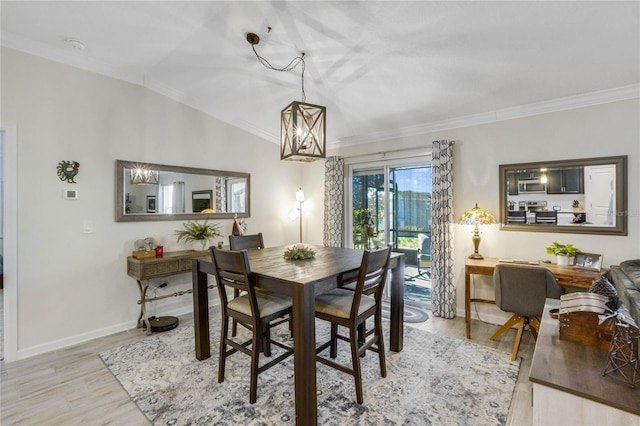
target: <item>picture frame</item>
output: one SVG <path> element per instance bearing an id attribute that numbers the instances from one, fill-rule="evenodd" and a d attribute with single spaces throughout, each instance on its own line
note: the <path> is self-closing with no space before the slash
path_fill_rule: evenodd
<path id="1" fill-rule="evenodd" d="M 602 266 L 602 261 L 603 255 L 599 254 L 587 253 L 577 253 L 575 257 L 575 267 L 592 270 L 600 271 Z"/>
<path id="2" fill-rule="evenodd" d="M 213 190 L 201 190 L 197 191 L 192 191 L 192 213 L 200 213 L 206 210 L 212 209 L 216 206 L 213 205 Z"/>
<path id="3" fill-rule="evenodd" d="M 157 197 L 154 195 L 147 195 L 146 198 L 146 212 L 149 213 L 156 213 L 157 211 Z"/>

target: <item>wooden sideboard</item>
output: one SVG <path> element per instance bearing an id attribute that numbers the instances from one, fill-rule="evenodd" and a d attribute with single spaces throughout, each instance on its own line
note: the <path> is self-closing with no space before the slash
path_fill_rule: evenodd
<path id="1" fill-rule="evenodd" d="M 174 297 L 192 293 L 192 289 L 175 292 L 167 295 L 151 298 L 146 297 L 147 292 L 151 279 L 167 277 L 192 272 L 192 259 L 210 260 L 210 255 L 208 251 L 185 250 L 187 251 L 164 252 L 162 257 L 137 259 L 131 256 L 127 257 L 127 274 L 137 281 L 140 294 L 140 298 L 137 302 L 140 306 L 140 313 L 137 322 L 137 328 L 146 327 L 147 333 L 151 334 L 151 327 L 146 312 L 146 303 L 170 297 Z"/>
<path id="2" fill-rule="evenodd" d="M 474 298 L 471 297 L 471 275 L 479 275 L 492 276 L 497 264 L 503 263 L 497 258 L 471 259 L 467 258 L 465 262 L 465 311 L 466 337 L 470 339 L 471 325 L 471 302 L 495 304 L 494 300 Z M 559 285 L 563 286 L 583 288 L 589 288 L 594 280 L 603 275 L 606 271 L 596 271 L 568 266 L 559 266 L 555 264 L 539 263 L 533 264 L 528 263 L 523 266 L 532 266 L 543 267 L 549 269 L 555 277 Z"/>
<path id="3" fill-rule="evenodd" d="M 559 321 L 548 314 L 550 309 L 559 307 L 559 300 L 547 299 L 536 344 L 529 378 L 533 385 L 533 425 L 640 425 L 640 387 L 633 388 L 616 372 L 603 377 L 603 372 L 607 364 L 608 351 L 559 338 Z"/>

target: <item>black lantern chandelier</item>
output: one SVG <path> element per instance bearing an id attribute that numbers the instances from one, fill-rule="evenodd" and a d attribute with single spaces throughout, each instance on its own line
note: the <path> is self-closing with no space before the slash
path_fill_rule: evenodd
<path id="1" fill-rule="evenodd" d="M 326 108 L 322 106 L 306 103 L 306 97 L 304 88 L 305 54 L 303 53 L 294 59 L 286 66 L 282 68 L 273 67 L 267 60 L 259 55 L 255 49 L 260 40 L 258 35 L 249 32 L 246 37 L 260 63 L 266 67 L 275 71 L 288 72 L 295 68 L 300 64 L 302 69 L 301 78 L 302 102 L 294 101 L 281 111 L 281 135 L 280 144 L 281 160 L 288 160 L 309 162 L 324 158 L 326 154 Z"/>

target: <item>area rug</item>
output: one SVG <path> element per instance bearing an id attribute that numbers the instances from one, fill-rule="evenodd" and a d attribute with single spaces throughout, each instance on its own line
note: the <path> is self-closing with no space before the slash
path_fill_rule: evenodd
<path id="1" fill-rule="evenodd" d="M 403 315 L 405 323 L 419 323 L 427 321 L 430 318 L 427 312 L 421 309 L 405 304 L 404 309 L 404 315 Z M 390 305 L 388 301 L 382 301 L 382 314 L 383 318 L 390 319 Z"/>
<path id="2" fill-rule="evenodd" d="M 431 304 L 431 289 L 425 286 L 419 285 L 414 284 L 405 282 L 405 298 L 406 300 L 418 302 L 426 304 Z"/>
<path id="3" fill-rule="evenodd" d="M 355 403 L 355 390 L 352 376 L 317 363 L 318 424 L 327 425 L 391 424 L 440 425 L 501 425 L 505 424 L 520 364 L 510 362 L 510 355 L 463 340 L 446 337 L 407 327 L 404 336 L 404 349 L 401 353 L 387 352 L 387 378 L 380 378 L 377 356 L 371 352 L 362 359 L 364 391 L 364 405 Z M 238 353 L 228 359 L 224 383 L 217 383 L 217 344 L 219 333 L 219 314 L 212 314 L 211 327 L 212 357 L 204 361 L 196 361 L 194 354 L 193 327 L 189 325 L 148 337 L 141 341 L 100 353 L 101 359 L 153 425 L 278 425 L 295 424 L 293 362 L 290 358 L 261 374 L 258 380 L 258 398 L 254 405 L 249 404 L 249 357 Z M 346 364 L 350 362 L 349 349 L 339 345 L 338 360 Z M 274 330 L 281 339 L 289 336 L 286 326 L 281 330 Z M 327 328 L 319 325 L 318 342 L 327 334 Z"/>

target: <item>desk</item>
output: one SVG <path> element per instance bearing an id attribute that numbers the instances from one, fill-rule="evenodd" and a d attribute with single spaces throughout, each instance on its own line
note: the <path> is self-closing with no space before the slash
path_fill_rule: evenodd
<path id="1" fill-rule="evenodd" d="M 465 311 L 466 337 L 470 339 L 471 313 L 471 302 L 486 303 L 495 304 L 494 300 L 471 298 L 471 274 L 478 275 L 492 276 L 496 265 L 500 263 L 498 258 L 470 259 L 466 257 L 465 266 Z M 584 288 L 590 288 L 593 281 L 599 278 L 606 271 L 595 271 L 567 266 L 559 266 L 556 264 L 546 264 L 543 263 L 534 265 L 528 264 L 522 264 L 525 266 L 534 266 L 543 267 L 549 269 L 555 277 L 559 285 L 566 286 Z"/>
<path id="2" fill-rule="evenodd" d="M 149 286 L 149 280 L 155 278 L 159 278 L 188 273 L 190 273 L 192 268 L 192 259 L 207 259 L 211 257 L 208 251 L 204 251 L 186 250 L 187 251 L 164 252 L 163 257 L 138 259 L 131 256 L 127 257 L 127 274 L 137 281 L 140 297 L 138 303 L 141 307 L 137 322 L 137 328 L 146 327 L 147 334 L 151 334 L 151 328 L 146 313 L 146 303 L 168 297 L 181 296 L 181 295 L 191 293 L 191 289 L 184 291 L 175 292 L 169 295 L 162 296 L 151 298 L 147 298 L 146 294 Z"/>
<path id="3" fill-rule="evenodd" d="M 286 246 L 247 251 L 251 269 L 256 278 L 256 286 L 293 296 L 294 372 L 296 425 L 317 425 L 316 368 L 315 354 L 315 295 L 326 292 L 356 277 L 361 263 L 363 251 L 354 249 L 314 246 L 317 255 L 312 259 L 302 260 L 287 260 L 282 257 Z M 193 260 L 194 325 L 196 358 L 202 360 L 210 357 L 207 276 L 214 273 L 211 261 Z M 402 351 L 403 339 L 404 280 L 404 254 L 392 253 L 390 263 L 392 274 L 390 289 L 391 302 L 390 349 L 397 352 Z"/>
<path id="4" fill-rule="evenodd" d="M 608 351 L 565 340 L 559 339 L 559 320 L 550 318 L 549 309 L 559 307 L 559 300 L 547 299 L 534 353 L 529 378 L 533 385 L 533 425 L 567 424 L 586 425 L 640 425 L 640 387 L 632 389 L 617 372 L 607 376 L 602 375 L 607 363 Z"/>

